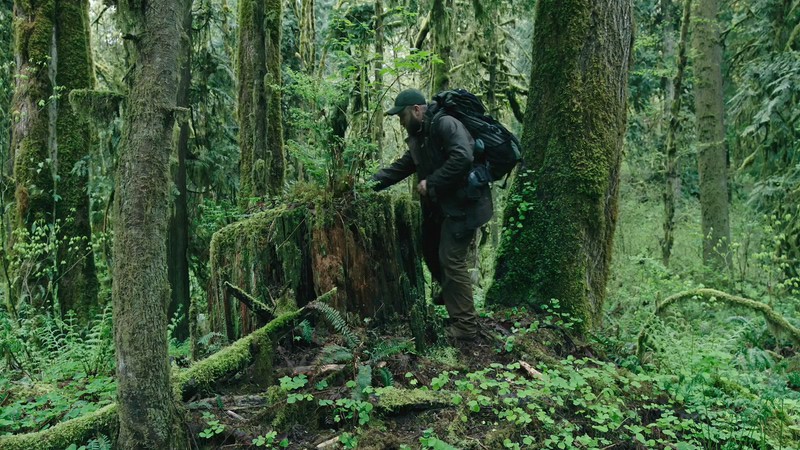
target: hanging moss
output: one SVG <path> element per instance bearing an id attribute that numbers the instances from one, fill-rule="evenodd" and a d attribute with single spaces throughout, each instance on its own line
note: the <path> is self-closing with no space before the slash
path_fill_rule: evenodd
<path id="1" fill-rule="evenodd" d="M 104 124 L 113 119 L 119 115 L 120 107 L 125 99 L 125 95 L 120 93 L 109 91 L 100 91 L 89 89 L 74 89 L 69 92 L 69 100 L 74 112 L 83 118 L 84 120 L 98 124 Z"/>
<path id="2" fill-rule="evenodd" d="M 631 44 L 630 7 L 624 2 L 613 4 L 555 0 L 538 1 L 533 47 L 533 66 L 523 141 L 524 156 L 529 169 L 519 174 L 514 182 L 504 219 L 506 230 L 499 253 L 494 282 L 487 295 L 487 303 L 510 305 L 540 305 L 554 298 L 560 300 L 561 311 L 580 321 L 579 330 L 589 327 L 602 309 L 617 213 L 617 193 L 622 140 L 626 122 L 626 87 Z"/>

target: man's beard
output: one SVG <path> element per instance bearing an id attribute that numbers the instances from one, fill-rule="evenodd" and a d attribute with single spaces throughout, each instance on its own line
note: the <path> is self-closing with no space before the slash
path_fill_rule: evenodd
<path id="1" fill-rule="evenodd" d="M 409 120 L 406 126 L 406 129 L 409 135 L 413 135 L 421 133 L 423 129 L 423 122 L 419 120 L 412 116 Z"/>

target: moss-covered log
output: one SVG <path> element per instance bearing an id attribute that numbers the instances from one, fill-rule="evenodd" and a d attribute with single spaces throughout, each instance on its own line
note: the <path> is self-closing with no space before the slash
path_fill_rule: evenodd
<path id="1" fill-rule="evenodd" d="M 487 295 L 487 303 L 511 305 L 539 305 L 558 298 L 563 312 L 580 321 L 579 328 L 587 328 L 600 317 L 609 270 L 613 237 L 617 218 L 619 171 L 626 120 L 627 81 L 633 41 L 630 2 L 605 0 L 590 2 L 570 0 L 541 0 L 537 3 L 533 44 L 533 63 L 522 145 L 528 170 L 521 171 L 513 183 L 504 219 L 505 233 L 498 256 L 494 282 Z"/>
<path id="2" fill-rule="evenodd" d="M 267 211 L 222 229 L 213 236 L 211 247 L 211 267 L 212 277 L 207 308 L 212 330 L 224 333 L 231 341 L 258 328 L 257 318 L 230 296 L 225 286 L 226 282 L 238 286 L 266 304 L 286 304 L 288 300 L 303 306 L 320 294 L 336 287 L 339 293 L 329 303 L 341 311 L 382 321 L 397 316 L 408 316 L 415 301 L 422 297 L 424 290 L 417 235 L 419 218 L 416 204 L 410 199 L 381 194 L 355 205 L 351 205 L 337 211 L 305 206 L 281 207 Z"/>
<path id="3" fill-rule="evenodd" d="M 48 429 L 39 432 L 0 437 L 0 449 L 5 450 L 62 450 L 73 444 L 80 444 L 88 441 L 98 434 L 103 434 L 109 436 L 113 435 L 118 425 L 116 404 L 111 404 L 91 413 L 58 424 Z"/>
<path id="4" fill-rule="evenodd" d="M 292 326 L 302 311 L 298 310 L 283 315 L 272 321 L 264 327 L 214 354 L 183 371 L 177 373 L 172 382 L 174 397 L 188 399 L 194 392 L 209 387 L 226 375 L 241 369 L 254 362 L 255 357 L 266 356 L 271 360 L 271 347 L 264 347 L 263 342 L 272 342 L 278 334 Z M 117 407 L 116 403 L 104 407 L 97 411 L 71 420 L 60 423 L 53 427 L 40 432 L 0 437 L 0 450 L 61 450 L 72 444 L 82 444 L 98 434 L 113 436 L 118 426 Z M 336 292 L 331 291 L 317 299 L 324 302 Z"/>

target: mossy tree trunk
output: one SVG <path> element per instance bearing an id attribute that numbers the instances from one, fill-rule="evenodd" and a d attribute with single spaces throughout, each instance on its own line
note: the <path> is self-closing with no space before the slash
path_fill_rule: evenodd
<path id="1" fill-rule="evenodd" d="M 301 0 L 300 35 L 299 49 L 300 59 L 303 69 L 309 74 L 313 72 L 316 61 L 316 51 L 315 8 L 315 4 L 314 0 Z"/>
<path id="2" fill-rule="evenodd" d="M 187 159 L 189 152 L 190 117 L 186 116 L 178 126 L 178 134 L 175 145 L 175 159 L 172 169 L 172 177 L 176 193 L 173 200 L 168 233 L 168 277 L 171 290 L 171 296 L 168 312 L 168 320 L 178 317 L 173 337 L 182 341 L 189 337 L 189 325 L 188 318 L 190 303 L 188 251 L 189 239 L 187 172 Z M 192 21 L 191 8 L 192 0 L 184 0 L 188 2 L 183 19 L 183 29 L 181 55 L 181 70 L 176 103 L 178 107 L 189 108 L 189 89 L 191 85 L 192 47 Z"/>
<path id="3" fill-rule="evenodd" d="M 14 228 L 30 231 L 34 222 L 53 223 L 54 219 L 52 157 L 51 126 L 49 110 L 53 87 L 54 65 L 51 57 L 55 53 L 54 38 L 55 0 L 38 2 L 16 1 L 14 9 L 16 78 L 12 103 L 13 119 L 11 149 L 14 162 L 15 195 L 16 207 Z M 25 273 L 19 273 L 14 288 L 14 297 L 29 298 L 35 308 L 41 308 L 52 295 L 44 294 L 49 291 L 45 275 L 27 277 Z"/>
<path id="4" fill-rule="evenodd" d="M 264 2 L 255 0 L 241 0 L 239 4 L 239 38 L 237 63 L 238 93 L 239 142 L 240 150 L 240 204 L 246 206 L 251 198 L 259 195 L 255 166 L 260 158 L 263 170 L 266 142 L 267 102 L 264 86 L 266 75 L 266 60 L 265 33 L 263 28 L 264 16 Z"/>
<path id="5" fill-rule="evenodd" d="M 12 144 L 16 185 L 16 227 L 32 232 L 35 222 L 39 228 L 56 223 L 55 232 L 46 238 L 57 241 L 55 253 L 49 256 L 48 274 L 20 271 L 17 278 L 25 281 L 25 290 L 19 284 L 16 294 L 29 299 L 38 308 L 52 300 L 58 299 L 62 317 L 69 310 L 75 310 L 80 322 L 86 322 L 97 310 L 97 294 L 98 286 L 92 249 L 87 188 L 89 171 L 83 160 L 88 157 L 91 137 L 88 123 L 74 111 L 68 99 L 69 92 L 75 89 L 91 89 L 95 84 L 89 43 L 88 2 L 80 0 L 54 0 L 38 3 L 18 2 L 15 8 L 17 81 L 12 109 L 17 112 L 12 130 Z"/>
<path id="6" fill-rule="evenodd" d="M 375 100 L 370 112 L 372 120 L 371 127 L 371 133 L 372 141 L 377 147 L 377 153 L 374 158 L 379 161 L 381 160 L 382 143 L 384 131 L 384 115 L 381 106 L 381 101 L 384 89 L 383 74 L 385 52 L 384 47 L 385 34 L 384 33 L 384 5 L 383 0 L 375 0 L 374 4 L 375 18 L 374 57 L 374 79 L 372 85 L 372 95 Z"/>
<path id="7" fill-rule="evenodd" d="M 687 54 L 686 49 L 691 7 L 691 0 L 685 0 L 682 19 L 678 53 L 677 71 L 674 80 L 664 86 L 673 86 L 670 90 L 674 93 L 674 97 L 664 94 L 670 98 L 670 108 L 667 114 L 668 120 L 668 127 L 665 148 L 665 182 L 663 198 L 664 202 L 664 222 L 663 226 L 664 236 L 661 245 L 663 265 L 668 266 L 674 241 L 674 234 L 675 198 L 679 191 L 678 158 L 676 140 L 680 125 L 680 119 L 679 115 L 682 103 L 683 76 L 687 61 Z"/>
<path id="8" fill-rule="evenodd" d="M 283 187 L 285 175 L 285 156 L 283 130 L 282 99 L 281 89 L 282 83 L 281 33 L 282 27 L 283 5 L 281 0 L 266 0 L 265 5 L 265 20 L 263 25 L 266 30 L 266 71 L 267 80 L 265 84 L 267 102 L 267 150 L 265 156 L 267 166 L 266 193 L 272 196 L 280 194 Z"/>
<path id="9" fill-rule="evenodd" d="M 724 107 L 722 71 L 722 45 L 721 26 L 717 17 L 720 5 L 719 0 L 704 0 L 695 3 L 695 28 L 693 36 L 695 87 L 695 113 L 697 125 L 698 149 L 698 169 L 700 181 L 701 224 L 703 236 L 703 258 L 705 263 L 715 268 L 724 268 L 730 264 L 730 256 L 727 251 L 730 240 L 727 169 L 727 154 L 723 121 Z"/>
<path id="10" fill-rule="evenodd" d="M 453 38 L 453 20 L 452 15 L 454 7 L 454 0 L 433 0 L 431 17 L 432 27 L 433 51 L 441 60 L 441 62 L 433 64 L 431 86 L 432 94 L 448 89 L 450 85 L 450 74 L 451 64 L 450 60 Z"/>
<path id="11" fill-rule="evenodd" d="M 284 164 L 282 118 L 279 88 L 281 81 L 280 32 L 281 28 L 282 6 L 279 0 L 262 1 L 252 0 L 242 0 L 239 4 L 238 91 L 239 143 L 241 152 L 240 167 L 241 186 L 240 193 L 242 206 L 248 204 L 250 198 L 278 194 L 283 185 L 284 177 Z"/>
<path id="12" fill-rule="evenodd" d="M 88 193 L 89 164 L 87 160 L 90 154 L 91 134 L 88 122 L 74 110 L 68 99 L 69 92 L 76 89 L 92 89 L 94 85 L 94 72 L 90 46 L 88 0 L 57 0 L 55 31 L 56 39 L 56 83 L 60 90 L 58 97 L 55 124 L 56 141 L 55 161 L 57 174 L 54 191 L 58 196 L 55 206 L 55 217 L 59 224 L 57 257 L 58 265 L 57 280 L 58 296 L 62 317 L 68 310 L 75 310 L 80 322 L 85 323 L 100 310 L 97 301 L 98 283 L 91 241 L 90 209 Z"/>
<path id="13" fill-rule="evenodd" d="M 177 411 L 173 402 L 167 348 L 167 309 L 170 297 L 166 263 L 167 224 L 169 216 L 170 156 L 178 86 L 181 33 L 185 2 L 170 0 L 128 0 L 118 2 L 118 20 L 123 34 L 127 36 L 126 49 L 129 57 L 128 98 L 120 147 L 114 206 L 115 223 L 113 297 L 117 379 L 117 394 L 120 428 L 118 443 L 119 449 L 179 449 L 188 447 L 181 427 L 177 426 Z"/>
<path id="14" fill-rule="evenodd" d="M 601 0 L 594 2 L 571 0 L 540 0 L 537 4 L 533 48 L 533 67 L 522 143 L 527 169 L 518 174 L 512 186 L 504 219 L 505 233 L 498 255 L 494 281 L 487 295 L 489 304 L 540 306 L 558 298 L 562 311 L 581 321 L 577 331 L 586 330 L 599 319 L 604 298 L 617 215 L 619 171 L 622 144 L 626 123 L 627 82 L 632 43 L 631 6 L 628 0 Z"/>

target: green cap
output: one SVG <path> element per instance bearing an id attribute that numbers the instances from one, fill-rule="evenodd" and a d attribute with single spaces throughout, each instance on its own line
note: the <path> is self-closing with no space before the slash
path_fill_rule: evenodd
<path id="1" fill-rule="evenodd" d="M 426 101 L 424 95 L 419 90 L 413 89 L 407 89 L 400 92 L 397 96 L 394 103 L 394 107 L 385 112 L 386 115 L 395 115 L 400 113 L 405 107 L 416 105 L 425 105 Z"/>

